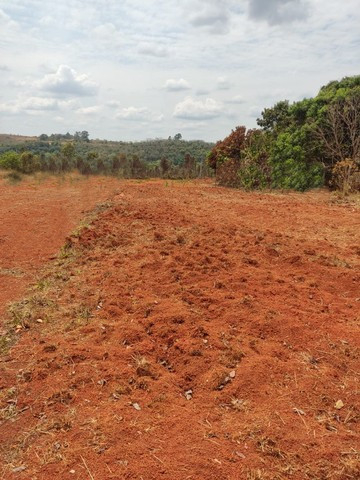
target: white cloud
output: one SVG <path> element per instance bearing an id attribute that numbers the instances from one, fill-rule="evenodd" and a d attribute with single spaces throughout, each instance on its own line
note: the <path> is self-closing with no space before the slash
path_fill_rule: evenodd
<path id="1" fill-rule="evenodd" d="M 116 118 L 120 119 L 131 120 L 144 120 L 148 118 L 149 112 L 147 108 L 143 107 L 138 108 L 136 107 L 130 106 L 130 107 L 123 108 L 123 109 L 116 113 Z"/>
<path id="2" fill-rule="evenodd" d="M 84 107 L 83 107 L 76 110 L 76 114 L 77 113 L 85 115 L 93 115 L 99 113 L 99 112 L 101 109 L 101 107 L 97 105 L 92 106 Z"/>
<path id="3" fill-rule="evenodd" d="M 204 28 L 211 33 L 216 34 L 223 34 L 228 33 L 230 24 L 230 12 L 229 12 L 227 2 L 223 0 L 199 0 L 193 4 L 193 11 L 190 15 L 190 23 L 195 27 L 200 28 Z"/>
<path id="4" fill-rule="evenodd" d="M 174 111 L 173 116 L 179 118 L 197 120 L 212 119 L 222 115 L 224 112 L 223 105 L 219 102 L 211 98 L 208 98 L 204 101 L 196 100 L 191 97 L 186 97 L 183 101 L 179 102 L 175 107 Z"/>
<path id="5" fill-rule="evenodd" d="M 92 34 L 95 35 L 96 39 L 109 46 L 119 46 L 121 43 L 121 34 L 118 30 L 113 23 L 104 23 L 106 24 L 101 24 L 97 26 L 92 30 Z"/>
<path id="6" fill-rule="evenodd" d="M 15 104 L 10 102 L 8 103 L 1 103 L 0 106 L 0 112 L 11 114 L 15 114 L 19 112 L 18 106 Z"/>
<path id="7" fill-rule="evenodd" d="M 117 108 L 121 106 L 121 102 L 114 100 L 110 100 L 106 102 L 106 106 L 110 107 L 111 108 Z"/>
<path id="8" fill-rule="evenodd" d="M 249 0 L 249 13 L 251 18 L 255 20 L 266 21 L 271 25 L 290 23 L 294 21 L 303 20 L 307 18 L 309 14 L 308 3 L 306 0 Z"/>
<path id="9" fill-rule="evenodd" d="M 0 9 L 0 25 L 3 27 L 8 27 L 12 28 L 13 27 L 17 28 L 18 27 L 18 23 L 13 20 L 8 14 L 3 11 L 5 10 Z"/>
<path id="10" fill-rule="evenodd" d="M 250 107 L 249 112 L 250 117 L 256 118 L 260 117 L 261 113 L 264 108 L 257 105 L 255 105 Z"/>
<path id="11" fill-rule="evenodd" d="M 56 100 L 52 98 L 31 97 L 21 102 L 20 106 L 22 110 L 58 110 L 59 108 L 59 102 Z"/>
<path id="12" fill-rule="evenodd" d="M 0 104 L 0 111 L 12 114 L 31 113 L 40 112 L 44 112 L 73 109 L 76 102 L 72 101 L 67 101 L 59 100 L 54 98 L 46 97 L 40 97 L 32 96 L 30 97 L 20 96 L 14 101 Z"/>
<path id="13" fill-rule="evenodd" d="M 138 53 L 149 56 L 160 57 L 165 57 L 169 55 L 169 52 L 167 48 L 163 46 L 155 44 L 148 43 L 144 43 L 140 45 L 138 49 Z"/>
<path id="14" fill-rule="evenodd" d="M 181 78 L 177 80 L 175 79 L 167 79 L 164 85 L 164 88 L 169 91 L 180 91 L 187 90 L 191 88 L 189 83 L 188 83 L 185 79 Z"/>
<path id="15" fill-rule="evenodd" d="M 115 118 L 120 119 L 131 121 L 143 121 L 147 122 L 148 121 L 159 122 L 163 120 L 164 116 L 161 114 L 157 114 L 151 111 L 145 107 L 137 107 L 131 106 L 122 109 L 116 113 Z"/>
<path id="16" fill-rule="evenodd" d="M 66 65 L 60 65 L 55 73 L 47 74 L 42 80 L 37 83 L 37 86 L 42 90 L 50 92 L 57 95 L 72 96 L 91 96 L 96 95 L 98 89 L 98 85 L 90 80 L 87 75 L 84 74 L 80 75 L 70 67 Z"/>
<path id="17" fill-rule="evenodd" d="M 222 76 L 217 78 L 217 89 L 220 90 L 228 90 L 230 89 L 232 85 L 228 79 L 227 78 L 227 77 Z"/>
<path id="18" fill-rule="evenodd" d="M 226 100 L 226 103 L 233 104 L 241 104 L 245 103 L 245 100 L 242 95 L 235 95 L 230 99 Z"/>
<path id="19" fill-rule="evenodd" d="M 197 89 L 195 93 L 197 96 L 201 96 L 208 95 L 210 94 L 210 90 L 205 88 L 200 88 L 198 89 Z"/>
<path id="20" fill-rule="evenodd" d="M 53 99 L 49 98 L 30 97 L 26 99 L 18 99 L 17 101 L 0 104 L 0 111 L 14 114 L 23 112 L 40 111 L 59 110 L 59 105 L 57 101 Z"/>
<path id="21" fill-rule="evenodd" d="M 45 16 L 40 18 L 39 23 L 41 25 L 45 26 L 49 26 L 54 25 L 55 21 L 55 20 L 52 16 L 48 15 Z"/>

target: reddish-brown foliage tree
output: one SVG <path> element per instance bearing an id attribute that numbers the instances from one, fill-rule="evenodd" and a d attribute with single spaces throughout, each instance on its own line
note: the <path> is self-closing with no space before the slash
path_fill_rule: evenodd
<path id="1" fill-rule="evenodd" d="M 246 127 L 242 126 L 237 126 L 230 134 L 230 135 L 223 140 L 216 143 L 215 147 L 213 148 L 208 157 L 208 163 L 210 167 L 216 171 L 218 166 L 226 159 L 240 160 L 241 153 L 245 146 L 246 136 Z"/>

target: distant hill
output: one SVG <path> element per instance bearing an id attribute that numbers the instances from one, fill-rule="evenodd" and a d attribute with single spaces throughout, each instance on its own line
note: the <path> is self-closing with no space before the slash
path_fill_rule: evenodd
<path id="1" fill-rule="evenodd" d="M 34 142 L 38 141 L 38 137 L 34 136 L 27 136 L 8 134 L 0 134 L 0 145 L 9 145 L 20 144 L 28 142 Z"/>

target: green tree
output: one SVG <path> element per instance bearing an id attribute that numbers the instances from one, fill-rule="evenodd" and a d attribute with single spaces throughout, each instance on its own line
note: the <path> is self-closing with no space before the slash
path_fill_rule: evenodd
<path id="1" fill-rule="evenodd" d="M 165 177 L 168 173 L 170 168 L 170 164 L 169 160 L 165 157 L 162 157 L 160 161 L 160 171 L 162 176 Z"/>
<path id="2" fill-rule="evenodd" d="M 257 119 L 257 123 L 260 127 L 266 131 L 274 132 L 285 129 L 290 125 L 292 121 L 292 117 L 288 100 L 284 100 L 276 103 L 273 107 L 269 108 L 265 108 L 261 113 L 262 117 Z"/>
<path id="3" fill-rule="evenodd" d="M 347 158 L 351 159 L 360 165 L 360 87 L 356 87 L 345 96 L 336 98 L 331 103 L 328 107 L 323 119 L 317 126 L 315 133 L 322 144 L 324 152 L 330 166 Z"/>
<path id="4" fill-rule="evenodd" d="M 14 151 L 9 151 L 2 153 L 0 156 L 0 168 L 6 169 L 19 170 L 21 169 L 20 157 L 19 153 L 18 153 Z"/>
<path id="5" fill-rule="evenodd" d="M 145 172 L 145 167 L 138 156 L 137 155 L 133 155 L 131 159 L 130 165 L 131 167 L 131 177 L 134 178 L 141 178 L 144 176 Z"/>
<path id="6" fill-rule="evenodd" d="M 86 142 L 90 142 L 89 138 L 89 134 L 88 132 L 84 130 L 85 131 L 76 131 L 74 135 L 74 140 L 79 141 Z"/>
<path id="7" fill-rule="evenodd" d="M 306 153 L 302 145 L 301 132 L 295 131 L 294 133 L 286 132 L 279 134 L 271 148 L 270 162 L 271 168 L 272 188 L 291 189 L 303 191 L 310 188 L 314 188 L 323 185 L 324 177 L 324 172 L 323 165 L 319 162 L 308 162 L 306 158 Z"/>
<path id="8" fill-rule="evenodd" d="M 62 170 L 67 170 L 72 168 L 75 156 L 75 147 L 73 142 L 68 142 L 64 143 L 61 149 L 62 163 Z"/>
<path id="9" fill-rule="evenodd" d="M 195 177 L 197 172 L 196 169 L 196 162 L 194 157 L 189 154 L 191 153 L 186 153 L 184 158 L 184 162 L 183 166 L 184 170 L 184 176 L 187 178 L 191 178 Z"/>
<path id="10" fill-rule="evenodd" d="M 32 152 L 28 151 L 24 151 L 20 156 L 20 170 L 24 173 L 32 173 L 41 169 L 40 159 L 38 155 L 34 155 Z"/>

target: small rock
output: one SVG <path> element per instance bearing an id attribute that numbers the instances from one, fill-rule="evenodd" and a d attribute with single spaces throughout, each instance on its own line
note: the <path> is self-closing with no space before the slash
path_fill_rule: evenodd
<path id="1" fill-rule="evenodd" d="M 193 395 L 193 391 L 191 389 L 185 392 L 185 397 L 187 400 L 191 400 Z"/>
<path id="2" fill-rule="evenodd" d="M 238 451 L 235 451 L 235 454 L 242 459 L 245 459 L 246 458 L 244 454 Z"/>
<path id="3" fill-rule="evenodd" d="M 132 403 L 133 408 L 138 411 L 142 410 L 141 409 L 140 405 L 137 403 Z"/>
<path id="4" fill-rule="evenodd" d="M 229 377 L 232 379 L 235 378 L 236 374 L 236 371 L 234 370 L 229 373 Z"/>
<path id="5" fill-rule="evenodd" d="M 26 470 L 27 467 L 23 465 L 18 467 L 17 467 L 13 469 L 12 470 L 13 473 L 19 473 L 25 470 Z"/>
<path id="6" fill-rule="evenodd" d="M 344 404 L 342 400 L 338 400 L 335 404 L 335 408 L 339 410 L 343 408 L 344 406 Z"/>
<path id="7" fill-rule="evenodd" d="M 71 474 L 75 474 L 76 473 L 74 469 L 73 469 L 68 472 Z"/>
<path id="8" fill-rule="evenodd" d="M 306 413 L 302 410 L 295 407 L 294 409 L 293 407 L 293 411 L 299 415 L 306 415 Z"/>
<path id="9" fill-rule="evenodd" d="M 40 318 L 39 318 L 35 320 L 37 321 L 35 322 L 39 323 L 43 323 L 43 320 Z"/>

